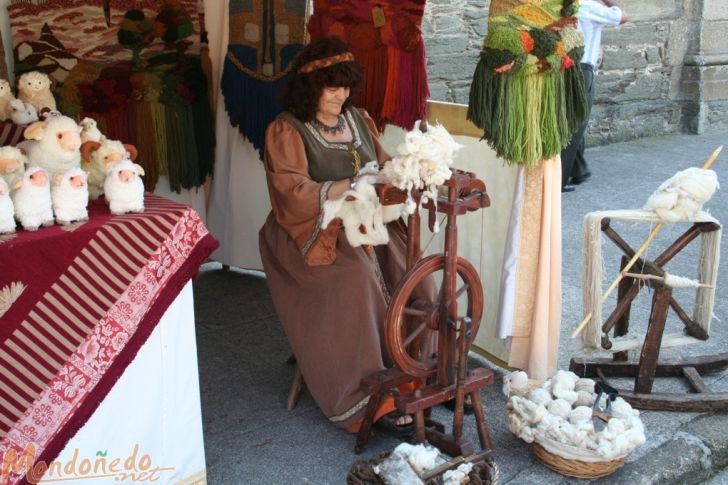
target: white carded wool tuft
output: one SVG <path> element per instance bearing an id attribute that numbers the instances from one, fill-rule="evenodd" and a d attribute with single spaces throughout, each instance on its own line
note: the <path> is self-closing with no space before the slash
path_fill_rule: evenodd
<path id="1" fill-rule="evenodd" d="M 683 221 L 692 221 L 702 207 L 712 196 L 719 186 L 716 171 L 692 167 L 678 172 L 669 179 L 661 184 L 658 188 L 648 199 L 644 208 L 655 212 L 664 223 L 673 223 Z"/>
<path id="2" fill-rule="evenodd" d="M 422 190 L 423 200 L 432 199 L 436 205 L 437 199 L 437 187 L 441 185 L 452 176 L 451 167 L 455 153 L 463 146 L 455 142 L 443 125 L 429 125 L 426 133 L 420 131 L 420 121 L 416 121 L 413 131 L 406 133 L 404 141 L 397 148 L 398 156 L 389 161 L 384 167 L 382 171 L 394 186 L 408 192 L 408 202 L 405 209 L 412 214 L 417 207 L 412 201 L 411 193 L 413 189 Z"/>

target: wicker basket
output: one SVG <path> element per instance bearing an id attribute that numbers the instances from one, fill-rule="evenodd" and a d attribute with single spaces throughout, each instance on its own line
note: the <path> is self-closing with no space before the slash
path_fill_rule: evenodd
<path id="1" fill-rule="evenodd" d="M 373 471 L 373 467 L 386 459 L 390 454 L 390 452 L 385 452 L 372 459 L 358 461 L 351 467 L 346 480 L 347 485 L 385 485 L 385 482 Z M 497 485 L 499 482 L 499 470 L 497 465 L 492 458 L 488 458 L 479 462 L 473 463 L 473 468 L 469 475 L 470 485 Z M 441 477 L 436 477 L 427 481 L 425 485 L 438 485 L 442 483 Z"/>
<path id="2" fill-rule="evenodd" d="M 564 458 L 548 451 L 543 447 L 534 441 L 532 444 L 532 449 L 535 456 L 538 460 L 548 468 L 563 475 L 572 477 L 592 479 L 604 477 L 613 473 L 624 464 L 624 458 L 621 458 L 609 461 L 600 461 L 590 462 Z"/>

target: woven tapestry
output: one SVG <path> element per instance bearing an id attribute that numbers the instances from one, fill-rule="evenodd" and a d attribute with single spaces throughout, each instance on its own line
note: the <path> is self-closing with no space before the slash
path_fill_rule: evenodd
<path id="1" fill-rule="evenodd" d="M 355 58 L 365 67 L 365 78 L 357 105 L 366 109 L 381 129 L 389 122 L 408 130 L 412 129 L 416 120 L 424 118 L 429 91 L 426 69 L 425 48 L 421 30 L 421 24 L 426 0 L 314 0 L 314 13 L 309 23 L 309 29 L 312 40 L 325 35 L 335 35 L 349 42 Z"/>
<path id="2" fill-rule="evenodd" d="M 161 173 L 168 176 L 172 191 L 200 186 L 211 172 L 214 161 L 214 126 L 207 96 L 207 80 L 201 67 L 200 46 L 204 39 L 201 1 L 195 0 L 11 0 L 8 9 L 12 30 L 16 77 L 24 72 L 35 70 L 46 72 L 56 84 L 54 91 L 61 112 L 78 120 L 87 116 L 96 119 L 101 130 L 107 137 L 135 145 L 140 153 L 137 162 L 144 165 L 146 189 L 152 191 Z"/>
<path id="3" fill-rule="evenodd" d="M 225 60 L 221 85 L 226 110 L 232 123 L 254 146 L 258 151 L 262 153 L 266 126 L 282 111 L 277 94 L 288 77 L 292 60 L 305 44 L 306 0 L 229 0 L 229 29 L 228 52 Z"/>
<path id="4" fill-rule="evenodd" d="M 489 12 L 488 31 L 471 86 L 468 118 L 484 131 L 484 137 L 499 156 L 511 163 L 533 167 L 557 154 L 569 143 L 571 135 L 586 118 L 586 102 L 579 62 L 583 54 L 583 35 L 578 31 L 576 16 L 579 0 L 492 0 Z"/>

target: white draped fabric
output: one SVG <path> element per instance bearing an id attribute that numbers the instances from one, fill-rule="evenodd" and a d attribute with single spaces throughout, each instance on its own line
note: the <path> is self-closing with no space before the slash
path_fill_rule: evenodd
<path id="1" fill-rule="evenodd" d="M 206 483 L 205 458 L 201 415 L 193 300 L 192 283 L 188 282 L 179 295 L 168 308 L 143 346 L 90 418 L 68 443 L 56 459 L 63 467 L 75 463 L 74 471 L 60 476 L 50 473 L 39 483 L 57 483 L 59 477 L 70 483 L 111 484 L 119 483 L 123 475 L 91 469 L 87 474 L 81 465 L 85 458 L 94 464 L 99 453 L 104 453 L 108 465 L 116 458 L 120 458 L 119 469 L 123 471 L 124 463 L 137 447 L 136 463 L 138 472 L 142 471 L 138 465 L 143 455 L 148 455 L 151 460 L 151 469 L 161 467 L 155 474 L 158 483 L 170 483 L 186 485 L 201 485 Z"/>
<path id="2" fill-rule="evenodd" d="M 229 24 L 228 20 L 229 0 L 205 2 L 205 21 L 212 64 L 212 79 L 216 110 L 215 129 L 216 138 L 215 167 L 207 213 L 207 228 L 220 243 L 220 247 L 212 254 L 211 258 L 224 264 L 249 269 L 262 269 L 258 247 L 258 231 L 263 224 L 270 210 L 270 204 L 264 170 L 258 154 L 250 142 L 241 135 L 238 129 L 232 126 L 224 106 L 224 100 L 219 88 L 227 49 Z"/>

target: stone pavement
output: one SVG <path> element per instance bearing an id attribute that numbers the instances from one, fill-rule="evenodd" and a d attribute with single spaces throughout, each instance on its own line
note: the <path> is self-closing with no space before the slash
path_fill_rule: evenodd
<path id="1" fill-rule="evenodd" d="M 291 352 L 278 322 L 262 274 L 236 270 L 222 271 L 217 263 L 206 263 L 194 284 L 203 417 L 209 484 L 214 485 L 311 483 L 318 484 L 341 484 L 353 462 L 391 450 L 398 442 L 382 434 L 374 435 L 362 455 L 353 454 L 354 437 L 329 425 L 305 391 L 296 409 L 286 412 L 284 403 L 293 373 L 292 367 L 284 363 Z M 701 165 L 716 146 L 728 143 L 728 134 L 673 135 L 591 148 L 587 152 L 593 177 L 563 197 L 563 316 L 559 368 L 567 368 L 571 357 L 581 352 L 579 341 L 568 338 L 581 316 L 582 217 L 589 211 L 639 208 L 656 187 L 680 169 Z M 728 463 L 728 415 L 719 413 L 675 413 L 646 411 L 642 413 L 648 441 L 629 456 L 625 465 L 613 475 L 598 482 L 609 484 L 728 483 L 728 472 L 720 472 Z M 535 460 L 528 446 L 505 429 L 503 410 L 507 400 L 500 392 L 500 375 L 495 386 L 482 392 L 495 448 L 494 454 L 503 484 L 580 483 L 584 480 L 569 479 L 548 470 Z M 711 338 L 705 343 L 663 351 L 664 355 L 704 355 L 728 351 L 728 272 L 726 268 L 726 237 L 721 245 L 724 267 L 720 270 Z M 674 275 L 695 276 L 695 249 L 690 248 L 667 266 Z M 728 221 L 728 193 L 720 189 L 706 207 L 719 221 Z M 632 315 L 633 322 L 647 321 L 650 294 L 646 293 L 639 297 Z M 645 227 L 623 227 L 620 232 L 636 248 L 646 236 Z M 679 233 L 667 227 L 647 251 L 648 259 Z M 728 392 L 728 372 L 705 378 L 712 390 Z M 616 274 L 617 250 L 605 247 L 604 256 L 607 276 Z M 714 166 L 723 182 L 728 185 L 728 146 Z M 674 380 L 659 382 L 659 390 L 688 390 L 682 381 Z M 472 417 L 465 418 L 467 435 L 477 444 Z M 434 416 L 448 424 L 451 420 L 449 410 L 437 408 Z M 677 295 L 687 308 L 693 307 L 689 295 Z M 672 317 L 667 325 L 678 330 L 681 325 Z"/>

